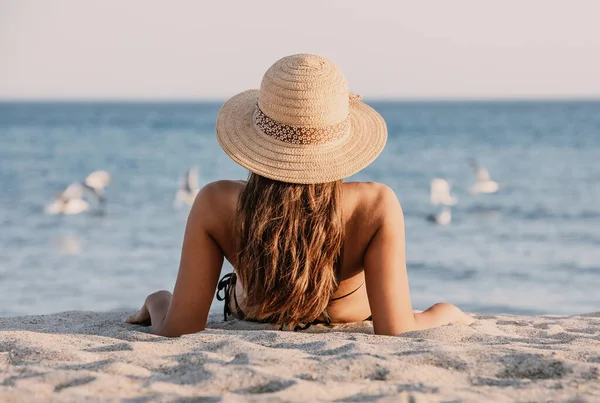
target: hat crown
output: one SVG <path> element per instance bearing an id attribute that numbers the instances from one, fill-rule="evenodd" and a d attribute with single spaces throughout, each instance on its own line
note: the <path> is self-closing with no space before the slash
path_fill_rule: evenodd
<path id="1" fill-rule="evenodd" d="M 332 62 L 320 56 L 309 54 L 297 54 L 280 59 L 268 69 L 263 78 L 258 98 L 258 106 L 265 115 L 281 124 L 299 127 L 316 128 L 326 127 L 340 123 L 348 117 L 349 111 L 349 95 L 347 81 L 340 69 Z"/>

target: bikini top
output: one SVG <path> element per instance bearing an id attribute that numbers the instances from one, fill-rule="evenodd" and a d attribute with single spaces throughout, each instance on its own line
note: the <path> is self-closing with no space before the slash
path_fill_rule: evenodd
<path id="1" fill-rule="evenodd" d="M 237 277 L 236 273 L 232 272 L 224 275 L 221 279 L 218 284 L 216 297 L 218 301 L 224 301 L 224 321 L 227 321 L 229 316 L 233 315 L 230 306 L 232 290 L 233 290 L 233 299 L 235 306 L 237 317 L 242 320 L 249 320 L 261 323 L 269 323 L 266 321 L 259 321 L 247 318 L 238 303 L 235 288 Z M 294 331 L 307 330 L 311 325 L 318 324 L 324 324 L 328 326 L 332 326 L 332 321 L 325 308 L 322 314 L 323 320 L 316 320 L 303 325 L 299 325 L 295 326 Z M 354 290 L 342 296 L 330 299 L 330 301 L 336 301 L 348 297 L 360 289 L 364 284 L 364 282 Z M 283 331 L 283 324 L 279 329 Z M 371 320 L 371 317 L 370 317 L 365 320 Z"/>

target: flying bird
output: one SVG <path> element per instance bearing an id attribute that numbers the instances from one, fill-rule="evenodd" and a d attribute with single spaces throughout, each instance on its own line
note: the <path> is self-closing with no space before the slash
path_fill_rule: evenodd
<path id="1" fill-rule="evenodd" d="M 96 171 L 89 174 L 83 183 L 84 188 L 91 194 L 95 197 L 99 204 L 103 205 L 107 201 L 104 197 L 104 188 L 111 182 L 111 177 L 109 173 L 105 171 Z"/>
<path id="2" fill-rule="evenodd" d="M 498 182 L 492 180 L 490 176 L 489 172 L 486 168 L 474 161 L 470 161 L 470 164 L 473 170 L 475 177 L 475 183 L 470 189 L 470 193 L 474 195 L 480 193 L 494 193 L 498 191 L 500 187 Z"/>
<path id="3" fill-rule="evenodd" d="M 83 195 L 84 189 L 81 183 L 75 182 L 56 195 L 52 203 L 45 208 L 45 212 L 48 214 L 64 214 L 69 215 L 74 214 L 78 214 L 89 209 L 89 203 L 82 199 Z"/>
<path id="4" fill-rule="evenodd" d="M 445 180 L 440 178 L 436 178 L 431 181 L 430 196 L 430 201 L 432 205 L 437 205 L 452 206 L 457 203 L 457 199 L 450 194 L 451 188 L 450 184 Z"/>
<path id="5" fill-rule="evenodd" d="M 180 205 L 182 202 L 188 205 L 192 205 L 199 190 L 198 182 L 199 176 L 197 167 L 194 166 L 189 169 L 186 172 L 181 178 L 179 188 L 176 194 L 175 205 Z"/>
<path id="6" fill-rule="evenodd" d="M 96 171 L 89 174 L 83 182 L 75 182 L 71 184 L 62 191 L 56 195 L 51 204 L 44 209 L 47 214 L 61 214 L 70 215 L 77 214 L 89 210 L 90 204 L 83 197 L 89 195 L 95 198 L 99 206 L 104 206 L 106 202 L 104 195 L 104 189 L 110 182 L 111 178 L 109 173 L 105 171 Z"/>

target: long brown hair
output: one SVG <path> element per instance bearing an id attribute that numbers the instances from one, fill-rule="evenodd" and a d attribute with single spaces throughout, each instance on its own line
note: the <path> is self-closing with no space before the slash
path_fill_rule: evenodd
<path id="1" fill-rule="evenodd" d="M 246 186 L 240 197 L 236 220 L 236 228 L 239 239 L 236 271 L 245 288 L 247 295 L 244 309 L 249 318 L 284 325 L 294 326 L 301 323 L 307 323 L 317 319 L 326 308 L 337 287 L 337 269 L 340 263 L 344 236 L 344 230 L 341 200 L 342 181 L 310 185 L 286 183 L 273 180 L 251 173 Z"/>

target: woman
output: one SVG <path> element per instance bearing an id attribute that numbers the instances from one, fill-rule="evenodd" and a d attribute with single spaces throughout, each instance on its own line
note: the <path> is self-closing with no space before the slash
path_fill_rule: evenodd
<path id="1" fill-rule="evenodd" d="M 392 189 L 377 183 L 342 183 L 342 179 L 362 170 L 377 157 L 385 145 L 387 130 L 382 117 L 348 90 L 344 76 L 334 64 L 320 56 L 301 54 L 280 59 L 264 74 L 260 90 L 242 92 L 225 103 L 217 118 L 217 138 L 224 151 L 235 161 L 252 172 L 248 181 L 218 181 L 205 186 L 196 197 L 189 216 L 184 239 L 180 266 L 174 292 L 160 291 L 148 296 L 141 310 L 128 319 L 127 323 L 151 325 L 155 334 L 174 337 L 204 330 L 217 284 L 225 303 L 225 318 L 230 314 L 242 319 L 268 322 L 298 330 L 316 322 L 337 323 L 372 319 L 375 334 L 390 335 L 454 323 L 469 324 L 474 320 L 451 304 L 439 303 L 421 313 L 412 312 L 406 268 L 403 213 Z M 224 258 L 231 263 L 236 272 L 218 281 Z"/>

